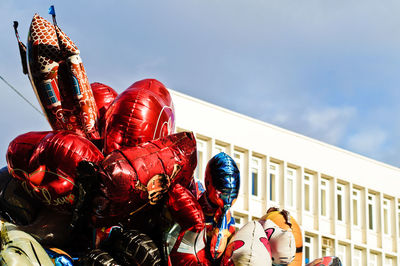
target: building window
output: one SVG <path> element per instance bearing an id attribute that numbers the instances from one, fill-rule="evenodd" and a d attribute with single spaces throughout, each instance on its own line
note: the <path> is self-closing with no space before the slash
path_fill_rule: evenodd
<path id="1" fill-rule="evenodd" d="M 391 233 L 390 230 L 390 224 L 391 220 L 390 213 L 390 200 L 388 199 L 383 199 L 383 230 L 384 234 L 388 235 Z"/>
<path id="2" fill-rule="evenodd" d="M 314 259 L 313 248 L 313 237 L 309 236 L 305 236 L 304 247 L 304 252 L 305 262 L 306 264 L 310 262 Z"/>
<path id="3" fill-rule="evenodd" d="M 352 266 L 363 266 L 363 261 L 362 250 L 355 248 L 353 251 Z M 342 264 L 345 265 L 343 261 L 342 260 Z"/>
<path id="4" fill-rule="evenodd" d="M 390 257 L 385 257 L 384 266 L 393 266 L 395 265 L 394 260 L 394 258 Z"/>
<path id="5" fill-rule="evenodd" d="M 352 199 L 353 217 L 353 224 L 354 226 L 359 227 L 361 226 L 361 191 L 357 189 L 354 189 L 352 193 Z"/>
<path id="6" fill-rule="evenodd" d="M 368 202 L 367 200 L 368 208 L 368 229 L 371 230 L 375 230 L 376 225 L 375 212 L 376 208 L 375 199 L 375 195 L 371 194 L 368 194 Z"/>
<path id="7" fill-rule="evenodd" d="M 333 250 L 334 249 L 333 240 L 329 238 L 322 237 L 322 255 L 323 257 L 331 255 L 334 253 Z"/>
<path id="8" fill-rule="evenodd" d="M 269 169 L 269 197 L 270 201 L 278 202 L 278 194 L 279 174 L 280 168 L 279 164 L 270 162 Z"/>
<path id="9" fill-rule="evenodd" d="M 375 266 L 379 265 L 378 262 L 378 254 L 372 253 L 370 253 L 369 262 L 369 266 Z"/>
<path id="10" fill-rule="evenodd" d="M 233 158 L 239 170 L 241 179 L 240 186 L 240 194 L 246 193 L 247 195 L 247 192 L 244 192 L 243 185 L 244 187 L 244 181 L 248 176 L 249 175 L 245 174 L 244 167 L 244 153 L 235 150 L 233 153 Z"/>
<path id="11" fill-rule="evenodd" d="M 260 197 L 261 179 L 260 181 L 261 171 L 261 159 L 256 157 L 252 157 L 251 165 L 252 183 L 251 190 L 252 188 L 252 195 L 258 197 Z"/>
<path id="12" fill-rule="evenodd" d="M 307 212 L 312 212 L 312 207 L 313 199 L 312 201 L 313 185 L 313 175 L 306 173 L 304 175 L 304 183 L 303 181 L 304 187 L 304 210 Z"/>
<path id="13" fill-rule="evenodd" d="M 337 220 L 343 222 L 345 221 L 345 203 L 344 205 L 345 197 L 345 186 L 341 184 L 337 184 L 336 192 L 337 202 Z"/>
<path id="14" fill-rule="evenodd" d="M 340 259 L 343 265 L 347 265 L 347 246 L 345 245 L 339 244 L 338 246 L 338 250 L 337 255 Z"/>
<path id="15" fill-rule="evenodd" d="M 297 173 L 296 169 L 291 168 L 287 168 L 286 179 L 286 189 L 285 187 L 286 193 L 286 206 L 289 208 L 295 208 L 296 190 L 296 179 Z"/>
<path id="16" fill-rule="evenodd" d="M 199 139 L 196 140 L 197 144 L 197 166 L 195 174 L 195 177 L 202 181 L 204 181 L 205 168 L 206 168 L 208 162 L 207 158 L 208 152 L 208 148 L 207 141 Z"/>
<path id="17" fill-rule="evenodd" d="M 321 199 L 320 204 L 321 202 L 320 209 L 321 216 L 323 216 L 327 217 L 329 212 L 328 208 L 329 204 L 329 197 L 328 192 L 329 194 L 329 187 L 328 189 L 329 183 L 330 182 L 326 179 L 321 179 L 320 186 L 320 193 Z"/>
<path id="18" fill-rule="evenodd" d="M 235 213 L 234 211 L 233 216 L 235 220 L 235 226 L 236 230 L 238 230 L 244 226 L 247 222 L 246 215 L 241 214 L 236 212 Z"/>
<path id="19" fill-rule="evenodd" d="M 215 144 L 214 147 L 213 156 L 217 154 L 222 152 L 226 153 L 226 147 L 218 144 Z"/>
<path id="20" fill-rule="evenodd" d="M 399 200 L 397 207 L 397 212 L 398 222 L 397 220 L 398 224 L 398 228 L 399 236 L 400 238 L 400 202 Z"/>

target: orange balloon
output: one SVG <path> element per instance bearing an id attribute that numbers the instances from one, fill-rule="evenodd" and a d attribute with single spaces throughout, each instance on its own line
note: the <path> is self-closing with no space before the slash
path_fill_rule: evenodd
<path id="1" fill-rule="evenodd" d="M 264 221 L 268 219 L 271 220 L 280 227 L 285 230 L 291 228 L 295 239 L 296 247 L 296 254 L 294 259 L 288 266 L 302 266 L 302 252 L 303 248 L 302 235 L 301 230 L 297 222 L 287 211 L 283 210 L 283 212 L 276 208 L 270 208 L 267 212 L 267 214 L 262 217 L 259 221 Z"/>

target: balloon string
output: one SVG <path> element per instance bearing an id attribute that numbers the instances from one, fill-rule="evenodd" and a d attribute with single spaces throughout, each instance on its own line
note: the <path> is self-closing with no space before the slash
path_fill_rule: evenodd
<path id="1" fill-rule="evenodd" d="M 134 211 L 129 214 L 132 215 L 136 213 L 141 210 L 149 204 L 149 202 L 146 203 Z"/>
<path id="2" fill-rule="evenodd" d="M 5 83 L 24 100 L 40 114 L 43 116 L 45 115 L 38 109 L 26 98 L 16 89 L 9 83 L 0 75 L 0 79 L 4 81 L 4 83 Z"/>

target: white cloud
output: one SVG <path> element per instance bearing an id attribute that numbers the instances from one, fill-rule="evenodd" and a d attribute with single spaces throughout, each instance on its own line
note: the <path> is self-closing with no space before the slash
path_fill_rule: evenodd
<path id="1" fill-rule="evenodd" d="M 361 131 L 348 137 L 347 144 L 350 149 L 356 152 L 367 155 L 379 154 L 379 153 L 383 148 L 383 146 L 387 140 L 387 133 L 383 130 L 378 128 L 368 129 L 370 130 Z"/>
<path id="2" fill-rule="evenodd" d="M 298 106 L 292 110 L 281 111 L 274 115 L 273 123 L 275 123 L 281 126 L 313 138 L 335 145 L 339 145 L 345 137 L 353 120 L 356 118 L 357 110 L 353 107 L 348 106 L 344 107 L 336 107 L 332 106 L 324 107 L 309 107 L 304 110 L 300 106 L 304 106 L 308 103 L 297 102 Z"/>

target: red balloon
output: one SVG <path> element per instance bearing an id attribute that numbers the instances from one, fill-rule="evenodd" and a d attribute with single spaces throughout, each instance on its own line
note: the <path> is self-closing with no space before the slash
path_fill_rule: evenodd
<path id="1" fill-rule="evenodd" d="M 102 153 L 87 139 L 76 134 L 66 131 L 59 131 L 57 132 L 30 132 L 19 136 L 10 143 L 7 154 L 7 159 L 9 172 L 15 177 L 22 181 L 22 185 L 28 193 L 36 197 L 51 208 L 58 210 L 66 210 L 70 211 L 75 199 L 73 191 L 76 174 L 76 168 L 79 162 L 83 160 L 99 163 L 103 158 Z"/>
<path id="2" fill-rule="evenodd" d="M 91 86 L 96 103 L 99 113 L 99 131 L 102 137 L 105 124 L 105 115 L 107 111 L 117 96 L 118 94 L 115 90 L 108 86 L 104 84 L 97 82 L 93 83 L 91 83 Z"/>
<path id="3" fill-rule="evenodd" d="M 170 94 L 163 84 L 154 79 L 147 79 L 137 82 L 132 85 L 116 98 L 114 102 L 108 110 L 106 115 L 105 138 L 104 153 L 108 154 L 114 150 L 124 147 L 134 147 L 140 143 L 166 136 L 173 133 L 175 125 L 174 108 Z"/>
<path id="4" fill-rule="evenodd" d="M 189 190 L 177 183 L 168 193 L 168 200 L 166 204 L 173 220 L 178 223 L 180 227 L 179 231 L 172 230 L 170 239 L 171 243 L 167 243 L 167 247 L 173 247 L 169 250 L 169 260 L 172 265 L 211 265 L 211 264 L 206 255 L 206 238 L 205 219 L 201 207 L 194 196 L 189 191 Z M 175 238 L 177 240 L 173 242 Z"/>
<path id="5" fill-rule="evenodd" d="M 102 184 L 101 190 L 103 195 L 96 197 L 94 204 L 95 208 L 92 219 L 96 227 L 110 226 L 150 205 L 154 204 L 172 187 L 177 183 L 186 186 L 192 178 L 197 162 L 196 147 L 196 143 L 194 135 L 188 132 L 182 132 L 159 139 L 140 144 L 136 147 L 128 148 L 113 151 L 100 163 Z"/>

